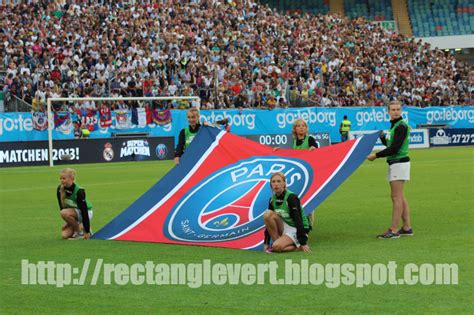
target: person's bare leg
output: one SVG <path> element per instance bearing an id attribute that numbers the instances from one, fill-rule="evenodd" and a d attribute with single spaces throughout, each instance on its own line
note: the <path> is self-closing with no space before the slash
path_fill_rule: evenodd
<path id="1" fill-rule="evenodd" d="M 281 252 L 289 252 L 298 250 L 298 246 L 297 248 L 295 244 L 294 246 L 294 242 L 292 245 L 289 245 L 282 249 Z"/>
<path id="2" fill-rule="evenodd" d="M 69 209 L 65 209 L 61 210 L 61 216 L 66 223 L 72 227 L 73 231 L 78 233 L 79 231 L 79 225 L 77 222 L 77 217 L 76 213 L 74 209 L 68 208 Z"/>
<path id="3" fill-rule="evenodd" d="M 62 228 L 62 230 L 61 235 L 63 239 L 67 239 L 71 237 L 74 233 L 74 229 L 67 223 L 65 223 Z"/>
<path id="4" fill-rule="evenodd" d="M 392 211 L 392 218 L 391 229 L 393 232 L 397 232 L 400 221 L 404 208 L 404 194 L 403 190 L 404 186 L 404 181 L 399 180 L 390 182 L 391 192 L 391 197 L 393 206 Z"/>
<path id="5" fill-rule="evenodd" d="M 282 235 L 283 231 L 283 224 L 281 218 L 274 212 L 270 210 L 266 210 L 264 214 L 264 222 L 267 229 L 271 237 L 274 242 Z"/>
<path id="6" fill-rule="evenodd" d="M 410 229 L 411 229 L 411 224 L 409 207 L 408 203 L 404 195 L 403 202 L 403 213 L 402 211 L 403 228 L 406 232 L 407 231 Z"/>
<path id="7" fill-rule="evenodd" d="M 287 235 L 283 235 L 275 241 L 274 242 L 272 247 L 274 252 L 287 252 L 296 250 L 297 248 L 292 239 Z"/>

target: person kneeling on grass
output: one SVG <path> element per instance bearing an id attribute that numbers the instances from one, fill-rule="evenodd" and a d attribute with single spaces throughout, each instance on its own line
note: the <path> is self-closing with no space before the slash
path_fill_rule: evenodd
<path id="1" fill-rule="evenodd" d="M 310 252 L 310 248 L 307 244 L 308 234 L 310 229 L 308 220 L 305 214 L 298 196 L 287 189 L 286 178 L 283 173 L 277 172 L 272 175 L 270 179 L 270 184 L 273 194 L 269 203 L 269 207 L 264 214 L 264 221 L 266 226 L 264 248 L 265 252 L 285 252 L 299 250 L 306 252 Z M 270 248 L 270 237 L 274 241 Z"/>
<path id="2" fill-rule="evenodd" d="M 57 189 L 57 197 L 60 209 L 61 218 L 66 222 L 62 228 L 62 239 L 78 239 L 82 237 L 87 240 L 91 235 L 90 224 L 90 220 L 93 214 L 92 209 L 92 205 L 87 201 L 85 191 L 81 186 L 74 182 L 76 173 L 74 169 L 66 168 L 60 171 L 60 184 Z M 81 226 L 82 224 L 83 231 L 81 231 Z"/>

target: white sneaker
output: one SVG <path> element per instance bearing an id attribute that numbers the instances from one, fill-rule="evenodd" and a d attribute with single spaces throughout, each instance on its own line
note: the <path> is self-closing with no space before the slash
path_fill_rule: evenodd
<path id="1" fill-rule="evenodd" d="M 79 233 L 80 236 L 83 237 L 85 233 L 82 229 Z M 90 236 L 94 235 L 93 234 L 93 232 L 91 228 L 90 230 Z"/>
<path id="2" fill-rule="evenodd" d="M 72 236 L 67 239 L 70 240 L 78 240 L 83 238 L 84 237 L 80 235 L 80 233 L 75 232 Z"/>

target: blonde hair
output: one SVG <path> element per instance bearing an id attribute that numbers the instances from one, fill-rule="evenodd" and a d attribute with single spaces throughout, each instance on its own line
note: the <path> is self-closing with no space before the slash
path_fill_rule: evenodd
<path id="1" fill-rule="evenodd" d="M 191 107 L 188 111 L 188 113 L 192 113 L 196 114 L 199 119 L 200 117 L 200 113 L 198 109 L 194 107 L 192 109 Z"/>
<path id="2" fill-rule="evenodd" d="M 296 128 L 297 124 L 299 123 L 303 123 L 305 125 L 306 129 L 306 137 L 308 134 L 309 130 L 308 125 L 306 121 L 302 119 L 298 119 L 293 123 L 292 130 L 292 134 L 294 139 L 297 139 Z"/>
<path id="3" fill-rule="evenodd" d="M 270 186 L 273 191 L 273 188 L 271 184 L 272 179 L 276 176 L 280 176 L 283 180 L 285 184 L 285 190 L 286 188 L 286 177 L 284 173 L 280 172 L 276 172 L 272 174 L 270 178 Z"/>
<path id="4" fill-rule="evenodd" d="M 64 174 L 70 177 L 74 180 L 76 175 L 76 171 L 74 169 L 70 168 L 65 168 L 60 171 L 60 175 L 63 174 Z M 65 205 L 65 189 L 64 185 L 60 185 L 60 195 L 61 205 L 64 209 Z"/>
<path id="5" fill-rule="evenodd" d="M 397 105 L 401 106 L 402 105 L 400 101 L 398 100 L 393 100 L 389 102 L 387 106 L 389 110 L 390 108 L 390 106 L 393 105 Z"/>

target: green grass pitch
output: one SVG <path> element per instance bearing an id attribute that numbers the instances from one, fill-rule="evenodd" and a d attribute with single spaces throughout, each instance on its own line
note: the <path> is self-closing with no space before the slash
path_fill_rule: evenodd
<path id="1" fill-rule="evenodd" d="M 261 252 L 163 244 L 110 241 L 61 241 L 60 236 L 61 223 L 55 193 L 61 167 L 31 167 L 0 169 L 0 313 L 33 313 L 37 314 L 66 313 L 190 313 L 234 313 L 238 314 L 279 313 L 453 313 L 474 313 L 472 300 L 474 296 L 474 219 L 474 147 L 462 148 L 412 150 L 412 180 L 407 184 L 406 193 L 410 205 L 415 237 L 392 240 L 378 240 L 374 237 L 390 225 L 391 207 L 385 161 L 366 162 L 334 193 L 317 210 L 315 216 L 315 229 L 310 235 L 311 253 L 265 254 Z M 101 258 L 107 263 L 144 263 L 149 260 L 159 263 L 199 263 L 208 258 L 214 263 L 264 263 L 275 260 L 281 268 L 288 257 L 296 261 L 306 258 L 312 263 L 384 263 L 395 261 L 400 266 L 409 263 L 456 263 L 459 267 L 459 285 L 371 285 L 361 288 L 342 285 L 336 288 L 308 285 L 286 286 L 264 285 L 211 285 L 194 289 L 181 285 L 102 285 L 68 286 L 61 288 L 49 285 L 21 285 L 21 260 L 67 263 L 81 267 L 85 258 L 96 259 Z M 92 226 L 96 231 L 121 212 L 174 166 L 172 161 L 159 162 L 135 162 L 108 164 L 75 165 L 78 175 L 77 181 L 84 186 L 95 209 Z"/>

